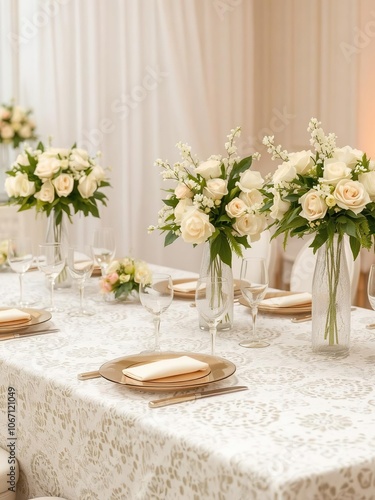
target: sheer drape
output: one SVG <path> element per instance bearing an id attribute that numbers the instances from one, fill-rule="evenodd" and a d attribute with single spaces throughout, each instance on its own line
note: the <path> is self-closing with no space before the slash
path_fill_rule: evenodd
<path id="1" fill-rule="evenodd" d="M 197 0 L 0 0 L 1 47 L 0 58 L 1 69 L 0 98 L 5 101 L 14 96 L 19 103 L 34 108 L 40 137 L 44 140 L 53 135 L 53 145 L 69 146 L 76 141 L 91 152 L 102 151 L 102 164 L 112 166 L 108 208 L 102 209 L 100 220 L 75 217 L 73 232 L 76 238 L 89 240 L 92 229 L 100 225 L 114 225 L 118 235 L 118 256 L 130 253 L 135 257 L 162 264 L 197 270 L 200 259 L 200 249 L 178 241 L 169 248 L 163 249 L 163 236 L 147 233 L 147 227 L 156 222 L 164 187 L 154 160 L 160 157 L 178 161 L 178 152 L 174 145 L 180 140 L 187 141 L 202 160 L 211 154 L 223 152 L 226 136 L 233 127 L 242 125 L 244 138 L 252 132 L 253 80 L 252 2 L 216 2 Z"/>

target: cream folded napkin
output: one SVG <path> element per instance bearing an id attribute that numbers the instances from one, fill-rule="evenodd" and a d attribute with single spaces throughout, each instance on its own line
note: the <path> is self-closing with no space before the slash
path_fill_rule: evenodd
<path id="1" fill-rule="evenodd" d="M 9 324 L 25 322 L 30 320 L 32 316 L 28 313 L 17 309 L 8 309 L 0 311 L 0 325 L 3 326 Z"/>
<path id="2" fill-rule="evenodd" d="M 180 356 L 182 357 L 162 360 L 132 367 L 122 370 L 123 374 L 137 380 L 144 381 L 151 380 L 194 372 L 208 369 L 209 365 L 206 363 L 187 356 Z"/>
<path id="3" fill-rule="evenodd" d="M 288 307 L 311 304 L 312 298 L 312 294 L 307 292 L 298 293 L 270 298 L 262 300 L 259 304 L 260 306 L 269 307 Z"/>

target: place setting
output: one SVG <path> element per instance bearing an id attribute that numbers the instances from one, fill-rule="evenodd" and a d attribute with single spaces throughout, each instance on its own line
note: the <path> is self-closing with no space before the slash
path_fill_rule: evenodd
<path id="1" fill-rule="evenodd" d="M 51 333 L 59 331 L 52 323 L 48 323 L 52 316 L 50 312 L 42 309 L 24 308 L 18 308 L 0 307 L 0 341 L 2 341 Z"/>

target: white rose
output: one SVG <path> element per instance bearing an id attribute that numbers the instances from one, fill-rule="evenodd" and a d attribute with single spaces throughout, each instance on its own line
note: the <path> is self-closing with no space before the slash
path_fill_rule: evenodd
<path id="1" fill-rule="evenodd" d="M 344 179 L 344 180 L 339 181 L 333 193 L 333 195 L 337 201 L 338 206 L 344 209 L 352 210 L 356 214 L 360 213 L 371 200 L 370 197 L 365 188 L 360 182 L 351 180 Z"/>
<path id="2" fill-rule="evenodd" d="M 17 106 L 16 105 L 13 109 L 13 111 L 11 121 L 14 122 L 19 122 L 23 120 L 25 116 L 25 113 L 23 109 Z"/>
<path id="3" fill-rule="evenodd" d="M 43 183 L 40 191 L 35 194 L 35 198 L 36 198 L 44 202 L 52 203 L 54 201 L 55 197 L 55 192 L 54 187 L 51 181 L 47 179 L 47 181 Z"/>
<path id="4" fill-rule="evenodd" d="M 335 159 L 331 158 L 332 159 L 326 159 L 324 162 L 323 182 L 335 185 L 341 180 L 350 178 L 352 172 L 350 168 L 348 167 L 346 163 L 339 161 Z"/>
<path id="5" fill-rule="evenodd" d="M 216 179 L 211 179 L 207 180 L 206 185 L 206 186 L 203 191 L 203 194 L 208 197 L 214 200 L 219 200 L 223 198 L 228 192 L 227 185 L 227 181 L 219 178 L 214 178 Z"/>
<path id="6" fill-rule="evenodd" d="M 8 177 L 7 177 L 4 184 L 5 190 L 9 198 L 10 197 L 16 196 L 14 186 L 15 177 L 14 176 L 10 176 Z"/>
<path id="7" fill-rule="evenodd" d="M 214 232 L 215 228 L 209 221 L 209 216 L 198 209 L 194 207 L 187 211 L 182 219 L 181 224 L 181 235 L 184 241 L 189 243 L 196 244 L 204 243 Z"/>
<path id="8" fill-rule="evenodd" d="M 52 157 L 48 158 L 42 154 L 39 159 L 37 166 L 34 173 L 41 179 L 49 179 L 58 172 L 61 166 L 61 163 L 59 159 Z"/>
<path id="9" fill-rule="evenodd" d="M 16 161 L 15 163 L 22 166 L 27 166 L 29 165 L 29 161 L 27 156 L 24 154 L 19 154 L 16 159 Z"/>
<path id="10" fill-rule="evenodd" d="M 20 122 L 12 122 L 12 124 L 11 125 L 14 131 L 14 132 L 18 132 L 20 130 L 22 126 Z"/>
<path id="11" fill-rule="evenodd" d="M 192 198 L 194 194 L 190 188 L 183 183 L 179 183 L 176 187 L 174 192 L 175 196 L 179 199 L 186 198 Z"/>
<path id="12" fill-rule="evenodd" d="M 70 160 L 70 167 L 75 170 L 78 171 L 84 170 L 88 168 L 89 168 L 90 165 L 88 161 L 78 154 L 76 153 L 71 155 Z"/>
<path id="13" fill-rule="evenodd" d="M 151 272 L 147 265 L 145 264 L 137 264 L 136 267 L 134 274 L 134 281 L 137 283 L 142 283 L 146 284 L 151 282 Z"/>
<path id="14" fill-rule="evenodd" d="M 13 127 L 7 124 L 5 124 L 0 130 L 1 135 L 3 139 L 9 139 L 13 138 L 14 134 L 14 130 Z"/>
<path id="15" fill-rule="evenodd" d="M 253 189 L 258 189 L 262 187 L 264 181 L 260 173 L 260 172 L 248 169 L 240 174 L 240 180 L 235 184 L 244 192 L 248 192 Z"/>
<path id="16" fill-rule="evenodd" d="M 19 172 L 12 179 L 10 183 L 5 185 L 7 190 L 10 184 L 10 192 L 14 194 L 9 195 L 10 196 L 23 197 L 27 197 L 35 193 L 35 186 L 34 182 L 29 181 L 27 174 Z"/>
<path id="17" fill-rule="evenodd" d="M 287 162 L 282 163 L 284 164 L 279 165 L 277 169 L 274 173 L 272 178 L 273 180 L 274 185 L 277 186 L 281 184 L 279 183 L 286 182 L 290 182 L 297 177 L 297 173 L 296 169 L 291 163 Z"/>
<path id="18" fill-rule="evenodd" d="M 30 125 L 23 125 L 19 130 L 18 132 L 20 136 L 21 137 L 25 139 L 31 137 L 32 133 L 31 128 L 28 126 Z"/>
<path id="19" fill-rule="evenodd" d="M 375 162 L 374 160 L 370 160 L 369 163 L 369 169 L 370 171 L 374 171 L 375 169 Z"/>
<path id="20" fill-rule="evenodd" d="M 97 183 L 94 177 L 92 177 L 90 173 L 88 176 L 84 176 L 79 179 L 78 190 L 82 197 L 83 198 L 88 198 L 92 196 L 93 195 L 97 188 Z"/>
<path id="21" fill-rule="evenodd" d="M 354 149 L 349 146 L 346 146 L 342 148 L 335 148 L 333 152 L 333 159 L 346 163 L 347 166 L 353 169 L 358 162 L 362 159 L 364 153 L 358 149 Z"/>
<path id="22" fill-rule="evenodd" d="M 375 201 L 375 171 L 372 171 L 358 175 L 358 181 L 362 184 L 369 195 L 372 201 Z"/>
<path id="23" fill-rule="evenodd" d="M 105 180 L 106 179 L 106 175 L 104 170 L 101 166 L 97 165 L 95 165 L 92 169 L 91 174 L 94 179 L 99 183 Z"/>
<path id="24" fill-rule="evenodd" d="M 264 215 L 249 214 L 245 214 L 238 218 L 237 218 L 235 223 L 233 227 L 240 236 L 249 236 L 252 242 L 259 240 L 261 232 L 264 231 L 267 225 L 266 218 Z"/>
<path id="25" fill-rule="evenodd" d="M 185 198 L 181 200 L 180 200 L 178 204 L 176 206 L 174 210 L 175 222 L 180 223 L 187 209 L 193 205 L 192 200 L 189 198 Z"/>
<path id="26" fill-rule="evenodd" d="M 257 189 L 252 189 L 247 192 L 242 192 L 239 196 L 240 200 L 242 200 L 248 207 L 252 207 L 255 205 L 261 205 L 263 202 L 263 197 L 259 190 Z"/>
<path id="27" fill-rule="evenodd" d="M 194 169 L 196 173 L 201 175 L 202 177 L 206 179 L 219 177 L 221 174 L 221 162 L 217 160 L 209 160 L 205 162 L 202 162 L 199 166 Z"/>
<path id="28" fill-rule="evenodd" d="M 312 189 L 306 193 L 298 200 L 302 207 L 302 212 L 301 210 L 300 216 L 305 218 L 310 221 L 312 221 L 323 218 L 326 213 L 328 208 L 326 204 L 324 199 L 320 197 L 318 192 Z"/>
<path id="29" fill-rule="evenodd" d="M 74 148 L 72 151 L 78 155 L 84 160 L 88 160 L 89 156 L 87 151 L 83 149 L 78 148 Z"/>
<path id="30" fill-rule="evenodd" d="M 66 148 L 51 148 L 53 147 L 49 148 L 42 154 L 42 157 L 48 158 L 53 157 L 58 157 L 65 158 L 69 156 L 70 152 L 70 150 Z"/>
<path id="31" fill-rule="evenodd" d="M 62 173 L 64 174 L 60 174 L 57 178 L 55 178 L 52 182 L 59 197 L 65 197 L 69 195 L 72 191 L 74 186 L 74 180 L 72 176 L 68 174 Z"/>
<path id="32" fill-rule="evenodd" d="M 280 220 L 289 209 L 290 207 L 290 202 L 285 201 L 281 199 L 280 194 L 279 192 L 276 192 L 273 199 L 273 204 L 271 208 L 270 215 L 272 219 L 276 220 Z"/>
<path id="33" fill-rule="evenodd" d="M 305 175 L 314 165 L 314 161 L 312 157 L 312 153 L 311 150 L 305 151 L 307 150 L 302 150 L 302 151 L 288 154 L 290 164 L 295 167 L 298 174 Z"/>
<path id="34" fill-rule="evenodd" d="M 232 218 L 237 218 L 241 216 L 246 212 L 248 205 L 241 199 L 237 197 L 236 197 L 232 200 L 226 205 L 225 209 L 228 215 Z"/>

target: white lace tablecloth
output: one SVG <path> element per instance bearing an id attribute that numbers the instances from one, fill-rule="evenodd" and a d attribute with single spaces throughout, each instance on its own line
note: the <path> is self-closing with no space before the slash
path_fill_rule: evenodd
<path id="1" fill-rule="evenodd" d="M 67 311 L 77 303 L 77 291 L 70 289 L 56 292 L 56 301 L 67 310 L 53 315 L 53 322 L 61 329 L 58 333 L 0 342 L 0 446 L 5 447 L 8 434 L 6 407 L 8 386 L 16 388 L 17 422 L 17 455 L 21 469 L 17 499 L 22 500 L 41 495 L 59 495 L 71 500 L 195 499 L 244 499 L 357 500 L 375 499 L 375 331 L 367 330 L 364 325 L 375 320 L 375 311 L 360 309 L 352 312 L 352 346 L 348 358 L 335 360 L 312 354 L 310 343 L 311 322 L 293 324 L 288 317 L 260 314 L 258 322 L 259 331 L 270 340 L 270 347 L 263 349 L 244 349 L 238 344 L 251 320 L 248 308 L 234 305 L 234 327 L 232 331 L 218 333 L 216 354 L 235 362 L 237 373 L 214 386 L 246 384 L 250 390 L 157 409 L 149 409 L 148 401 L 168 394 L 132 390 L 101 378 L 82 382 L 77 379 L 77 373 L 97 369 L 106 361 L 145 350 L 153 345 L 153 328 L 150 316 L 139 303 L 106 303 L 100 300 L 97 280 L 93 279 L 88 287 L 88 303 L 96 309 L 96 316 L 80 319 L 70 317 Z M 210 353 L 209 334 L 198 329 L 197 312 L 187 300 L 175 300 L 161 320 L 161 345 L 163 350 Z M 39 306 L 48 295 L 48 290 L 39 272 L 26 274 L 25 294 Z M 0 273 L 0 302 L 5 305 L 18 296 L 18 279 L 13 273 Z M 187 273 L 171 271 L 173 277 L 186 277 Z"/>

